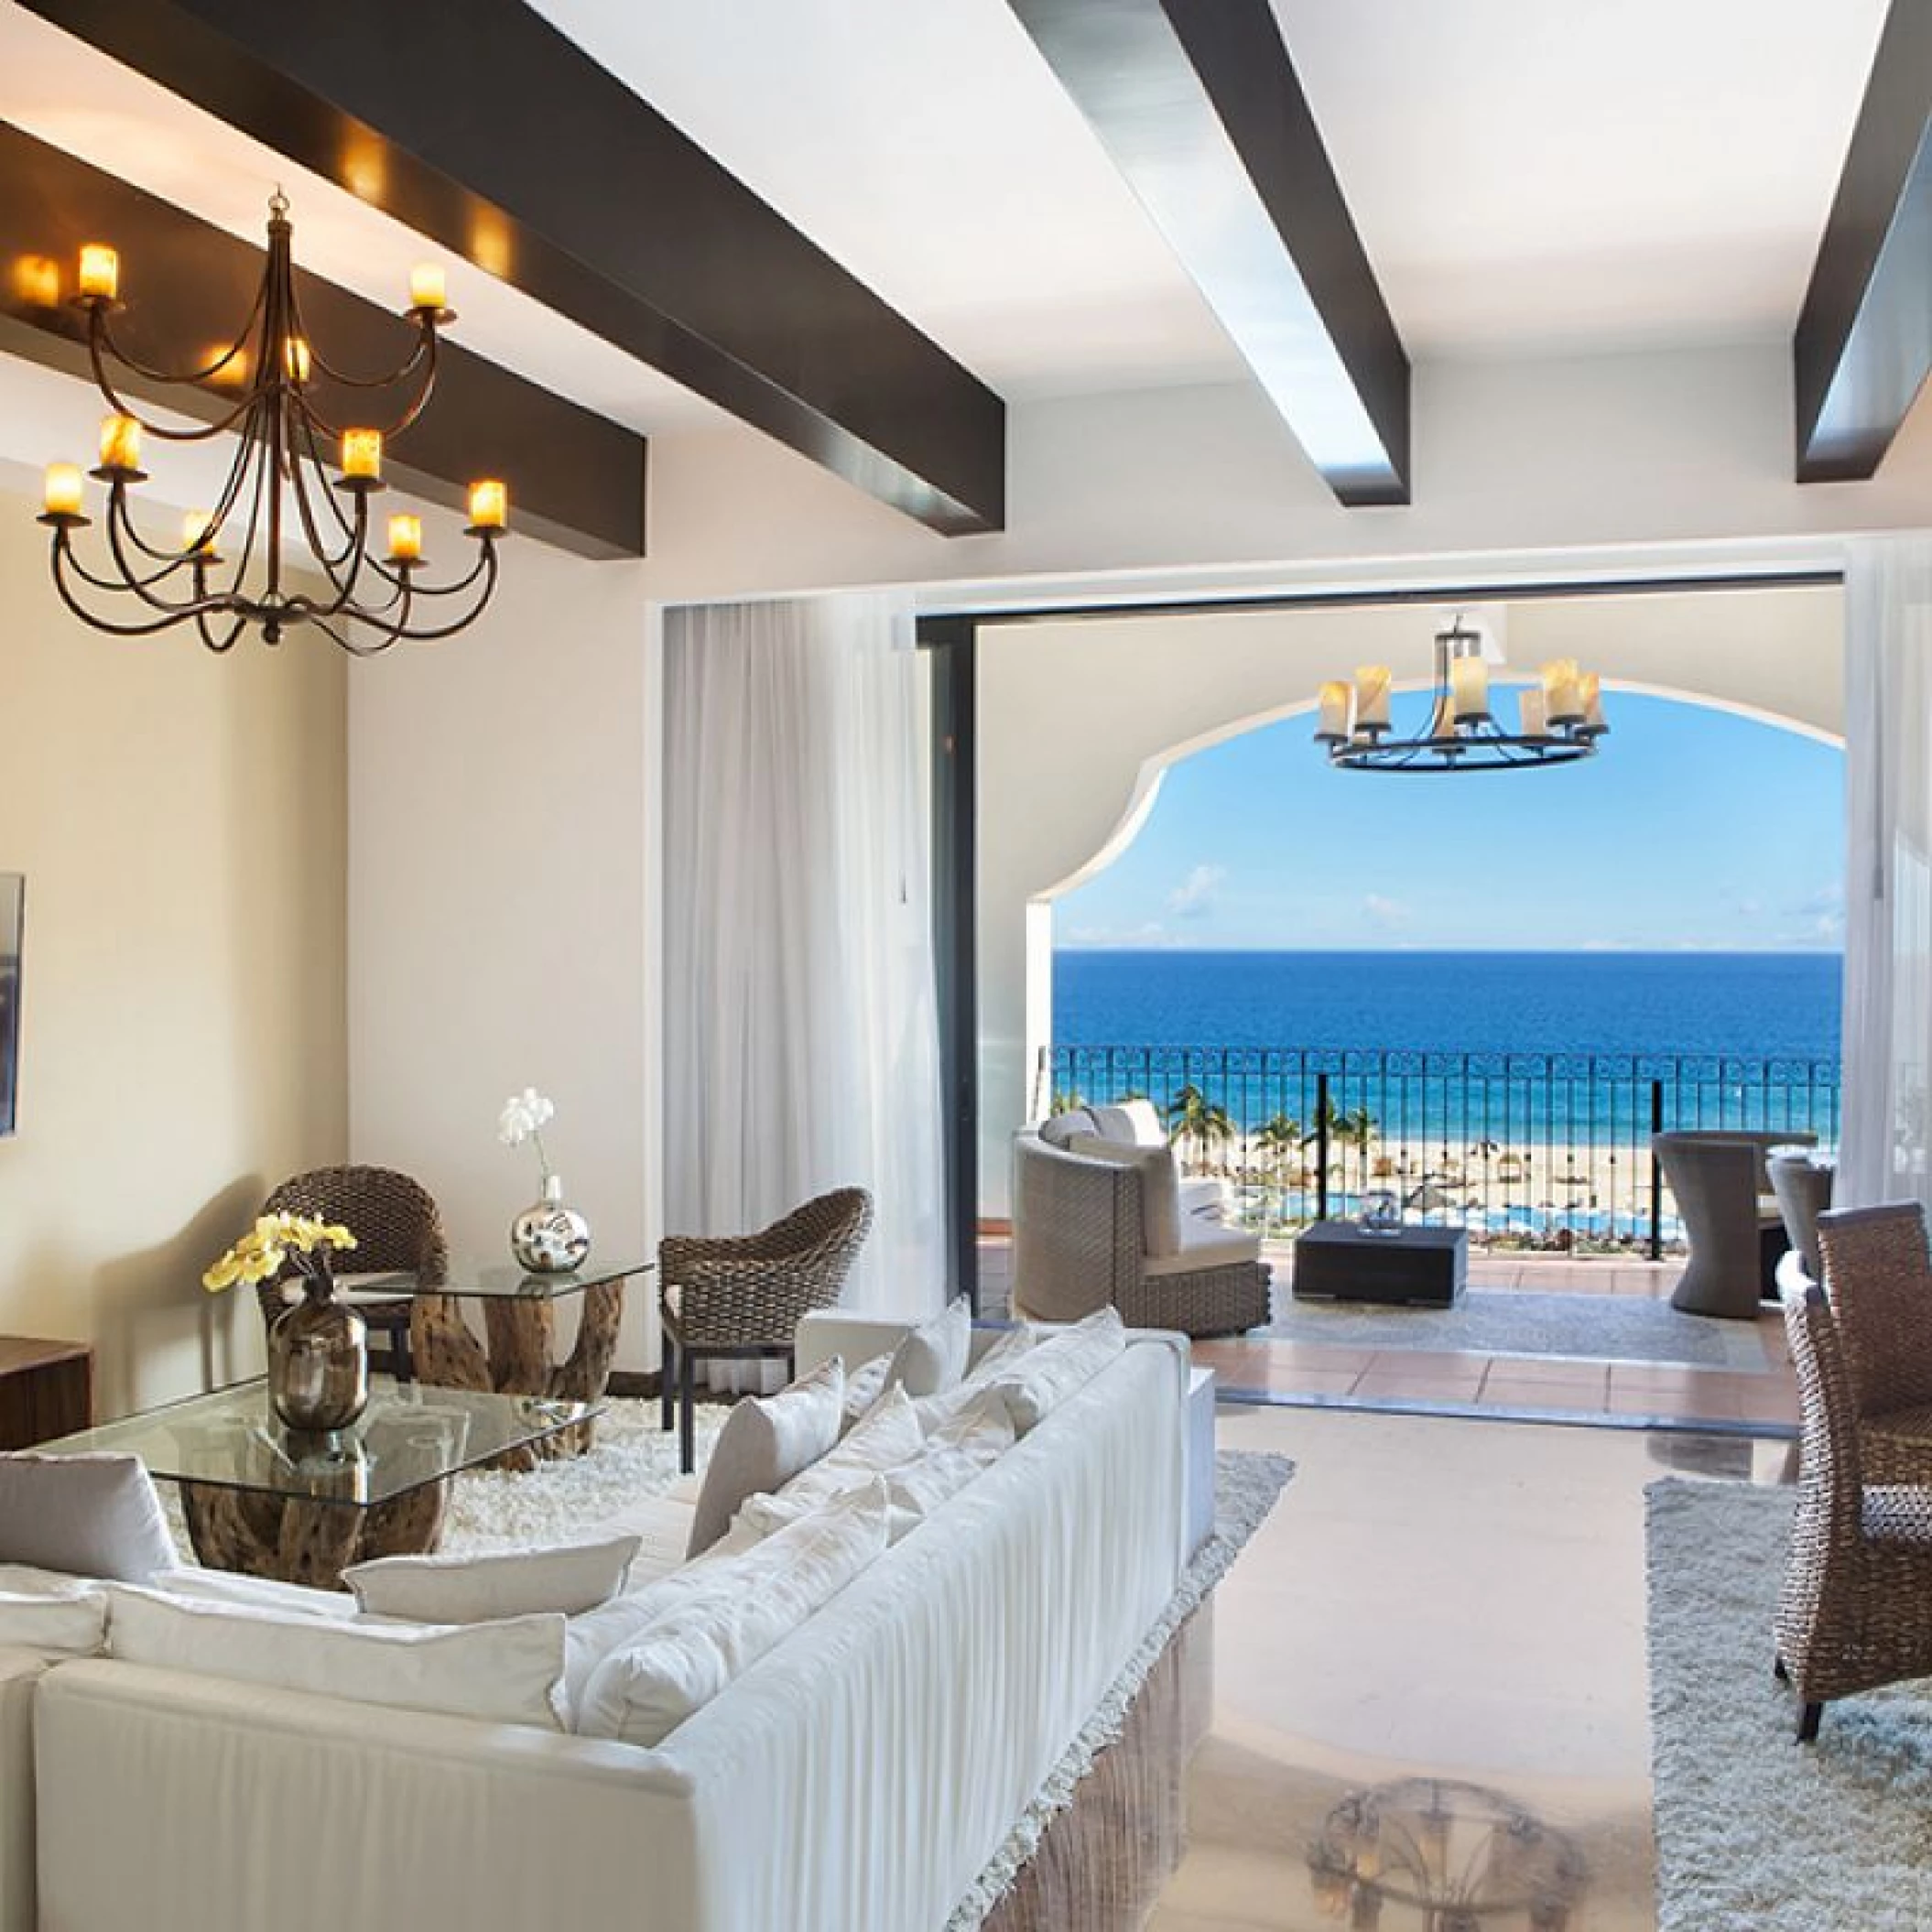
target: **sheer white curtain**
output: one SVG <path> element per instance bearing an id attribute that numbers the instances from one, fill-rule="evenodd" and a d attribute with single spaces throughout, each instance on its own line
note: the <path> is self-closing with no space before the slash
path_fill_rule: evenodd
<path id="1" fill-rule="evenodd" d="M 666 615 L 666 988 L 667 1221 L 673 1232 L 747 1232 L 834 1186 L 863 1184 L 874 1196 L 876 1219 L 846 1299 L 884 1311 L 925 1313 L 941 1303 L 944 1272 L 939 1080 L 928 871 L 929 839 L 923 712 L 909 601 L 869 596 L 687 609 Z"/>
<path id="2" fill-rule="evenodd" d="M 1848 846 L 1840 1164 L 1834 1202 L 1844 1207 L 1916 1199 L 1932 1209 L 1932 1171 L 1928 1171 L 1928 1069 L 1932 1069 L 1932 536 L 1861 539 L 1851 547 L 1846 572 Z"/>

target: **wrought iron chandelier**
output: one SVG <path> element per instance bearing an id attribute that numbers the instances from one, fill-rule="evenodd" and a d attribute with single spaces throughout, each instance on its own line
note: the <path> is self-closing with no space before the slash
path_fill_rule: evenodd
<path id="1" fill-rule="evenodd" d="M 1601 709 L 1599 678 L 1567 657 L 1541 666 L 1538 681 L 1518 693 L 1519 726 L 1514 733 L 1504 730 L 1493 716 L 1482 633 L 1465 623 L 1460 612 L 1435 636 L 1435 676 L 1427 723 L 1419 736 L 1394 736 L 1390 719 L 1391 669 L 1386 666 L 1362 666 L 1353 683 L 1331 680 L 1319 687 L 1317 742 L 1327 746 L 1330 765 L 1350 769 L 1416 772 L 1458 772 L 1521 768 L 1563 764 L 1593 755 L 1608 728 Z"/>
<path id="2" fill-rule="evenodd" d="M 211 651 L 227 652 L 251 624 L 271 646 L 294 625 L 312 624 L 349 653 L 368 657 L 399 641 L 446 638 L 471 624 L 487 604 L 498 580 L 497 544 L 506 531 L 507 489 L 494 478 L 470 485 L 468 535 L 478 546 L 473 566 L 453 581 L 425 582 L 421 519 L 405 513 L 387 518 L 385 557 L 371 551 L 371 498 L 380 491 L 384 440 L 407 430 L 424 411 L 435 386 L 440 331 L 453 321 L 440 266 L 421 265 L 412 272 L 407 316 L 419 331 L 413 353 L 390 374 L 364 378 L 332 368 L 308 338 L 296 293 L 288 204 L 278 190 L 269 202 L 267 262 L 252 309 L 234 342 L 198 369 L 174 374 L 142 364 L 115 342 L 112 318 L 121 310 L 117 252 L 96 244 L 81 249 L 76 305 L 84 312 L 93 378 L 113 411 L 102 423 L 99 465 L 88 473 L 106 487 L 103 528 L 107 569 L 91 569 L 77 554 L 73 534 L 88 526 L 80 466 L 57 462 L 47 469 L 42 524 L 50 526 L 52 580 L 67 606 L 92 626 L 119 635 L 145 635 L 191 622 Z M 188 513 L 176 548 L 145 538 L 130 512 L 130 491 L 147 478 L 140 466 L 142 438 L 200 442 L 232 430 L 240 444 L 214 507 Z M 110 362 L 146 382 L 241 392 L 217 420 L 186 429 L 161 425 L 135 414 L 116 390 Z M 346 393 L 414 388 L 385 428 L 336 425 L 321 411 L 317 379 Z M 298 534 L 326 589 L 320 597 L 284 588 L 284 541 Z M 133 600 L 124 618 L 104 613 L 89 594 Z M 241 537 L 231 558 L 225 533 L 238 525 Z M 325 448 L 340 456 L 332 479 Z"/>

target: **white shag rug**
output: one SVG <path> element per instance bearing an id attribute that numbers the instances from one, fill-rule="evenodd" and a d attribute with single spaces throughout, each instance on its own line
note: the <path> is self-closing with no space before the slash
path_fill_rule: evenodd
<path id="1" fill-rule="evenodd" d="M 1773 1678 L 1773 1621 L 1794 1505 L 1793 1491 L 1668 1479 L 1648 1488 L 1649 1632 L 1659 1932 L 1919 1932 L 1932 1925 L 1932 1681 L 1891 1688 L 1828 1704 L 1816 1744 L 1796 1745 L 1795 1694 Z"/>
<path id="2" fill-rule="evenodd" d="M 1173 1634 L 1222 1578 L 1295 1474 L 1291 1459 L 1272 1453 L 1222 1450 L 1216 1454 L 1215 1528 L 1159 1616 L 948 1924 L 947 1932 L 975 1932 L 1031 1858 L 1053 1816 L 1071 1805 L 1076 1786 L 1102 1750 L 1121 1734 L 1131 1705 Z M 464 1471 L 454 1482 L 441 1548 L 448 1553 L 483 1552 L 509 1547 L 567 1541 L 639 1497 L 667 1490 L 678 1476 L 676 1432 L 661 1432 L 657 1402 L 612 1398 L 599 1419 L 595 1444 L 590 1455 L 544 1463 L 530 1472 Z M 700 1471 L 729 1411 L 723 1405 L 700 1405 L 696 1411 L 697 1462 Z M 164 1503 L 185 1561 L 192 1562 L 173 1483 L 162 1485 Z"/>

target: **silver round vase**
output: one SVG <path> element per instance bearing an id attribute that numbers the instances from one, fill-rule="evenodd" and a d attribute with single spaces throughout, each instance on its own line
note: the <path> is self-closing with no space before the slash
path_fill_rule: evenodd
<path id="1" fill-rule="evenodd" d="M 366 1323 L 348 1306 L 335 1297 L 331 1280 L 304 1277 L 302 1299 L 283 1311 L 271 1326 L 268 1340 L 268 1382 L 274 1411 L 289 1429 L 305 1433 L 331 1433 L 348 1428 L 361 1416 L 370 1399 Z"/>
<path id="2" fill-rule="evenodd" d="M 591 1232 L 585 1218 L 563 1203 L 561 1178 L 551 1173 L 545 1178 L 542 1199 L 517 1216 L 511 1227 L 511 1247 L 516 1261 L 529 1273 L 570 1273 L 583 1264 L 591 1249 Z"/>

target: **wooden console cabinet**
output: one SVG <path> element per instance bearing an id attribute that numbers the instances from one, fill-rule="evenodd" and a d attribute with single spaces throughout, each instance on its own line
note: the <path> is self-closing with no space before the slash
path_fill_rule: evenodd
<path id="1" fill-rule="evenodd" d="M 0 1451 L 21 1449 L 90 1427 L 92 1422 L 92 1350 L 73 1342 L 0 1336 Z"/>

